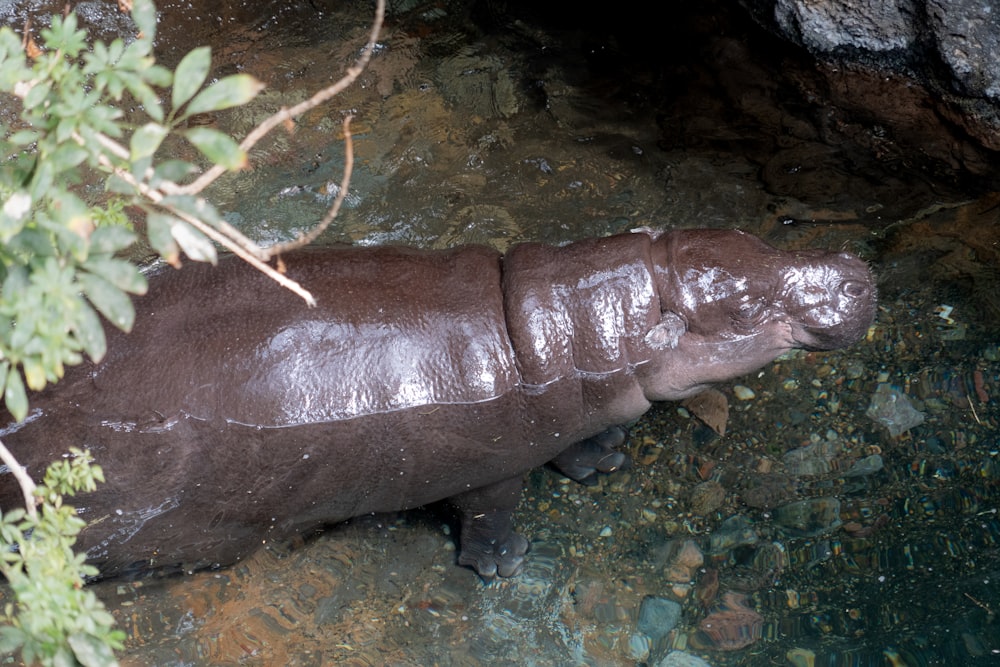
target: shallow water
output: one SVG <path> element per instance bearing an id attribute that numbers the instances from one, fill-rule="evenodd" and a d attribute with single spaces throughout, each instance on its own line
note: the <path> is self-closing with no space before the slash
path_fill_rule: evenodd
<path id="1" fill-rule="evenodd" d="M 581 14 L 543 15 L 515 5 L 401 2 L 394 4 L 376 56 L 360 84 L 255 151 L 253 170 L 223 179 L 211 196 L 229 220 L 263 243 L 288 239 L 321 219 L 337 190 L 344 152 L 339 121 L 352 112 L 357 164 L 346 208 L 323 240 L 443 247 L 472 241 L 504 248 L 527 239 L 556 243 L 640 227 L 741 227 L 781 247 L 846 247 L 870 261 L 879 277 L 882 307 L 867 339 L 845 351 L 795 355 L 719 388 L 730 410 L 724 437 L 680 406 L 660 404 L 632 428 L 628 448 L 634 465 L 587 489 L 542 469 L 531 474 L 515 523 L 533 544 L 523 575 L 486 586 L 469 570 L 456 566 L 448 514 L 439 508 L 353 520 L 302 544 L 268 548 L 233 568 L 178 577 L 96 584 L 129 638 L 122 661 L 135 665 L 653 665 L 676 649 L 715 665 L 986 665 L 1000 656 L 1000 516 L 1000 409 L 999 198 L 895 145 L 875 126 L 823 128 L 824 103 L 809 97 L 811 64 L 760 35 L 724 5 L 709 6 L 668 25 L 627 25 L 631 17 L 602 17 L 601 30 Z M 195 44 L 212 43 L 218 74 L 248 71 L 270 84 L 251 107 L 206 120 L 240 134 L 281 105 L 297 101 L 337 77 L 363 44 L 369 8 L 317 2 L 236 4 L 215 13 L 187 3 L 163 3 L 162 51 L 167 62 Z M 880 383 L 906 394 L 925 420 L 896 436 L 866 414 Z M 752 642 L 732 650 L 704 624 L 744 626 Z M 680 605 L 676 628 L 650 622 L 650 598 Z M 703 562 L 686 566 L 679 555 L 691 540 Z"/>

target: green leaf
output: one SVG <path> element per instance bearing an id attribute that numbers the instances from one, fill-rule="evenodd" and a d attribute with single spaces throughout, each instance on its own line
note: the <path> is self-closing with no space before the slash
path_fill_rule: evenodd
<path id="1" fill-rule="evenodd" d="M 134 132 L 130 141 L 130 160 L 135 161 L 141 158 L 152 156 L 168 133 L 168 129 L 157 123 L 150 122 L 144 125 Z"/>
<path id="2" fill-rule="evenodd" d="M 40 135 L 37 131 L 31 130 L 23 130 L 13 133 L 7 140 L 16 145 L 25 146 L 29 145 L 37 141 Z"/>
<path id="3" fill-rule="evenodd" d="M 197 197 L 189 195 L 170 195 L 162 199 L 159 203 L 162 208 L 183 212 L 204 221 L 212 225 L 217 226 L 222 223 L 222 219 L 218 212 L 212 204 L 202 197 Z"/>
<path id="4" fill-rule="evenodd" d="M 25 636 L 23 631 L 13 626 L 6 625 L 0 627 L 0 655 L 9 655 L 18 649 L 25 642 Z"/>
<path id="5" fill-rule="evenodd" d="M 108 191 L 113 193 L 131 196 L 137 194 L 137 188 L 129 182 L 115 173 L 113 173 L 108 177 L 107 186 Z"/>
<path id="6" fill-rule="evenodd" d="M 204 83 L 208 75 L 211 64 L 211 47 L 203 46 L 194 49 L 187 54 L 177 66 L 174 77 L 174 86 L 172 92 L 172 105 L 175 112 L 185 103 L 190 100 Z"/>
<path id="7" fill-rule="evenodd" d="M 57 646 L 55 653 L 51 660 L 50 667 L 76 667 L 76 661 L 74 658 L 73 652 L 65 646 Z"/>
<path id="8" fill-rule="evenodd" d="M 131 15 L 143 38 L 151 42 L 155 39 L 157 21 L 156 10 L 152 0 L 134 0 Z"/>
<path id="9" fill-rule="evenodd" d="M 30 194 L 35 201 L 46 199 L 53 184 L 55 175 L 52 162 L 44 160 L 39 160 L 34 171 L 31 187 Z"/>
<path id="10" fill-rule="evenodd" d="M 171 234 L 185 254 L 192 260 L 212 263 L 213 265 L 217 263 L 217 253 L 215 247 L 207 237 L 187 223 L 179 221 L 171 227 Z"/>
<path id="11" fill-rule="evenodd" d="M 6 408 L 17 421 L 22 421 L 27 414 L 28 406 L 27 397 L 21 375 L 17 367 L 13 366 L 8 370 L 5 389 L 4 390 L 4 397 Z"/>
<path id="12" fill-rule="evenodd" d="M 33 227 L 29 227 L 24 229 L 9 241 L 8 249 L 17 252 L 35 256 L 40 258 L 52 255 L 54 251 L 51 238 L 43 231 Z"/>
<path id="13" fill-rule="evenodd" d="M 53 16 L 50 28 L 41 30 L 41 34 L 46 44 L 50 49 L 63 51 L 69 58 L 74 58 L 87 47 L 86 40 L 87 35 L 85 30 L 77 30 L 77 16 L 73 13 L 69 13 L 65 17 Z"/>
<path id="14" fill-rule="evenodd" d="M 247 166 L 247 155 L 231 137 L 220 131 L 206 127 L 194 127 L 183 131 L 182 134 L 211 161 L 231 171 L 242 169 Z"/>
<path id="15" fill-rule="evenodd" d="M 264 88 L 264 84 L 248 74 L 238 74 L 226 77 L 202 91 L 191 101 L 186 110 L 185 116 L 221 110 L 245 104 L 250 101 Z"/>
<path id="16" fill-rule="evenodd" d="M 46 375 L 45 368 L 40 359 L 33 356 L 29 356 L 24 358 L 22 363 L 25 382 L 30 389 L 37 391 L 44 389 L 46 382 Z"/>
<path id="17" fill-rule="evenodd" d="M 167 88 L 171 86 L 173 79 L 173 73 L 167 68 L 157 65 L 152 65 L 143 72 L 144 79 L 151 85 L 161 88 Z"/>
<path id="18" fill-rule="evenodd" d="M 175 222 L 180 222 L 177 218 L 159 213 L 150 213 L 147 217 L 147 237 L 152 248 L 165 260 L 172 265 L 176 264 L 179 257 L 179 248 L 171 233 L 171 229 Z"/>
<path id="19" fill-rule="evenodd" d="M 91 273 L 100 277 L 122 290 L 134 294 L 145 294 L 147 287 L 146 280 L 135 265 L 128 261 L 112 257 L 102 256 L 92 256 L 83 263 L 83 268 Z"/>
<path id="20" fill-rule="evenodd" d="M 95 364 L 102 359 L 106 352 L 106 337 L 99 318 L 90 305 L 81 299 L 79 306 L 79 313 L 75 330 L 78 340 L 86 353 Z"/>
<path id="21" fill-rule="evenodd" d="M 150 170 L 153 159 L 151 156 L 146 156 L 132 161 L 130 168 L 130 172 L 135 180 L 141 182 L 146 180 L 147 175 L 151 175 Z"/>
<path id="22" fill-rule="evenodd" d="M 74 633 L 69 636 L 67 640 L 77 660 L 85 667 L 115 667 L 119 664 L 110 648 L 101 639 L 85 633 Z"/>
<path id="23" fill-rule="evenodd" d="M 130 331 L 134 323 L 135 313 L 131 300 L 125 292 L 102 278 L 91 273 L 78 273 L 77 279 L 84 293 L 97 310 L 115 326 L 125 332 Z"/>
<path id="24" fill-rule="evenodd" d="M 90 249 L 92 254 L 111 254 L 117 252 L 126 248 L 134 243 L 136 239 L 136 234 L 130 230 L 124 227 L 116 225 L 109 225 L 96 228 L 90 238 Z"/>
<path id="25" fill-rule="evenodd" d="M 89 157 L 88 151 L 82 147 L 74 143 L 63 143 L 49 157 L 55 164 L 58 171 L 67 171 L 73 169 Z"/>
<path id="26" fill-rule="evenodd" d="M 6 243 L 23 229 L 25 221 L 32 208 L 32 198 L 24 191 L 12 194 L 4 203 L 0 211 L 0 241 Z"/>
<path id="27" fill-rule="evenodd" d="M 49 94 L 52 85 L 50 81 L 43 81 L 33 85 L 27 94 L 24 99 L 24 105 L 25 109 L 33 109 L 40 108 L 44 103 Z"/>
<path id="28" fill-rule="evenodd" d="M 155 121 L 159 122 L 163 120 L 164 116 L 160 103 L 159 98 L 152 88 L 144 81 L 141 78 L 132 76 L 123 76 L 126 88 L 138 99 L 147 114 Z"/>
<path id="29" fill-rule="evenodd" d="M 155 167 L 153 176 L 150 182 L 154 187 L 161 182 L 165 180 L 176 183 L 198 171 L 197 167 L 189 162 L 181 160 L 172 159 L 163 161 Z"/>

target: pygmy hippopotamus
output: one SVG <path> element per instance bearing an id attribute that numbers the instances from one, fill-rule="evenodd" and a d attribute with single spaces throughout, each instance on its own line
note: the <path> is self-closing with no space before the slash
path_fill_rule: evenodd
<path id="1" fill-rule="evenodd" d="M 874 318 L 876 296 L 866 263 L 846 252 L 777 250 L 750 234 L 722 230 L 638 231 L 556 247 L 528 242 L 503 255 L 480 245 L 431 252 L 400 247 L 307 249 L 284 256 L 288 274 L 319 298 L 313 309 L 238 259 L 153 273 L 148 294 L 136 300 L 135 328 L 129 336 L 109 327 L 106 359 L 72 368 L 60 383 L 32 397 L 27 420 L 6 426 L 0 436 L 35 478 L 71 446 L 88 448 L 108 478 L 96 491 L 72 499 L 87 524 L 77 543 L 106 576 L 139 568 L 198 568 L 230 565 L 267 541 L 289 538 L 362 514 L 402 510 L 449 498 L 461 514 L 459 561 L 484 577 L 516 575 L 529 545 L 510 525 L 526 472 L 549 461 L 578 480 L 621 464 L 619 425 L 635 420 L 655 401 L 683 399 L 717 382 L 755 371 L 792 348 L 833 349 L 859 341 Z M 21 502 L 12 474 L 0 475 L 0 507 L 9 508 Z"/>

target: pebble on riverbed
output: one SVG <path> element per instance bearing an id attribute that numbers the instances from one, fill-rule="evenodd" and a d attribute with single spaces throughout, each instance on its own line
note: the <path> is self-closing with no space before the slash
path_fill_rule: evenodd
<path id="1" fill-rule="evenodd" d="M 704 557 L 700 548 L 691 540 L 686 540 L 681 543 L 674 541 L 670 545 L 668 553 L 668 563 L 665 574 L 666 580 L 675 583 L 688 583 L 694 580 L 697 571 L 704 563 Z"/>
<path id="2" fill-rule="evenodd" d="M 873 420 L 886 427 L 892 437 L 896 437 L 916 426 L 922 424 L 924 420 L 924 414 L 915 408 L 906 394 L 886 383 L 880 383 L 877 387 L 866 414 Z"/>
<path id="3" fill-rule="evenodd" d="M 724 503 L 726 496 L 726 490 L 724 486 L 718 482 L 713 480 L 709 480 L 698 484 L 692 488 L 688 502 L 688 508 L 691 513 L 697 516 L 706 517 L 720 508 Z"/>
<path id="4" fill-rule="evenodd" d="M 682 608 L 680 604 L 672 600 L 653 596 L 645 597 L 640 606 L 637 630 L 655 643 L 669 634 L 677 625 L 681 618 Z"/>
<path id="5" fill-rule="evenodd" d="M 657 667 L 711 667 L 711 664 L 700 658 L 681 651 L 673 651 L 657 664 Z"/>
<path id="6" fill-rule="evenodd" d="M 791 502 L 774 510 L 774 524 L 788 535 L 798 537 L 814 537 L 831 532 L 841 525 L 840 512 L 842 503 L 835 497 L 820 497 Z"/>

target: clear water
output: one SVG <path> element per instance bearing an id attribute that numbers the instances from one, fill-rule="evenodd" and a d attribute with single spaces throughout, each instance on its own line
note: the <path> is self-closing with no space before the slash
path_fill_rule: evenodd
<path id="1" fill-rule="evenodd" d="M 675 649 L 715 665 L 987 665 L 1000 659 L 1000 474 L 999 199 L 888 142 L 876 125 L 823 127 L 823 103 L 809 97 L 813 65 L 758 34 L 725 5 L 708 5 L 667 25 L 648 25 L 610 9 L 598 24 L 564 8 L 541 15 L 515 5 L 395 2 L 375 60 L 359 85 L 259 147 L 252 170 L 222 180 L 211 195 L 230 220 L 264 244 L 290 238 L 322 218 L 341 178 L 340 118 L 354 113 L 356 170 L 346 208 L 323 241 L 439 247 L 472 242 L 504 247 L 526 239 L 557 243 L 639 227 L 741 227 L 783 247 L 846 247 L 872 262 L 880 280 L 881 309 L 868 339 L 845 351 L 796 355 L 720 388 L 730 406 L 726 434 L 720 437 L 677 404 L 658 405 L 631 430 L 632 468 L 585 489 L 542 469 L 531 475 L 515 522 L 533 544 L 524 574 L 486 587 L 470 570 L 457 567 L 446 514 L 435 509 L 351 521 L 298 546 L 266 548 L 247 561 L 224 571 L 96 585 L 129 637 L 123 661 L 135 665 L 654 665 Z M 251 107 L 207 119 L 221 128 L 243 133 L 271 111 L 299 100 L 339 76 L 364 41 L 370 7 L 315 1 L 234 4 L 221 10 L 204 3 L 162 3 L 161 48 L 168 63 L 193 45 L 212 43 L 218 73 L 251 72 L 270 86 Z M 866 414 L 880 383 L 906 393 L 925 420 L 897 437 Z M 739 619 L 727 591 L 760 616 L 748 646 L 725 651 L 705 628 L 704 619 Z M 655 637 L 639 630 L 644 598 L 677 601 L 682 612 L 675 628 Z M 690 539 L 703 555 L 703 562 L 678 576 L 676 547 Z"/>

